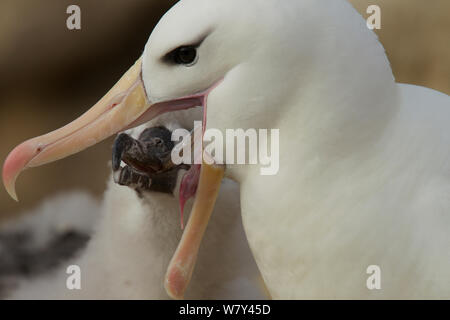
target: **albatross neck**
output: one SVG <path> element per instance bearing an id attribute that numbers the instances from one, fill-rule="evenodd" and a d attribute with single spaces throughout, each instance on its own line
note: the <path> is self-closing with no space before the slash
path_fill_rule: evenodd
<path id="1" fill-rule="evenodd" d="M 291 98 L 278 109 L 279 113 L 270 127 L 279 129 L 280 141 L 279 145 L 280 167 L 278 174 L 271 176 L 261 176 L 258 166 L 231 166 L 228 173 L 240 183 L 243 221 L 248 239 L 256 260 L 275 299 L 278 293 L 286 294 L 276 288 L 292 288 L 287 283 L 299 278 L 320 251 L 313 245 L 318 242 L 323 250 L 327 250 L 334 245 L 326 240 L 331 229 L 345 234 L 346 227 L 352 228 L 352 223 L 340 228 L 343 219 L 353 219 L 360 229 L 351 231 L 365 230 L 373 221 L 375 205 L 369 205 L 374 198 L 370 190 L 381 190 L 387 184 L 394 169 L 388 161 L 393 143 L 389 141 L 399 136 L 395 129 L 395 120 L 399 112 L 399 92 L 383 48 L 373 33 L 362 29 L 360 33 L 347 34 L 347 39 L 339 35 L 339 43 L 330 41 L 311 59 L 315 62 L 303 74 L 307 73 L 307 81 L 300 79 L 298 88 Z M 286 278 L 272 277 L 269 270 L 279 270 Z M 298 265 L 300 261 L 306 261 L 303 266 L 293 270 L 288 267 Z M 299 297 L 296 293 L 289 291 L 286 296 Z M 279 261 L 284 267 L 274 267 Z M 301 240 L 307 242 L 302 245 L 297 242 Z M 354 210 L 355 206 L 361 206 L 360 210 Z"/>

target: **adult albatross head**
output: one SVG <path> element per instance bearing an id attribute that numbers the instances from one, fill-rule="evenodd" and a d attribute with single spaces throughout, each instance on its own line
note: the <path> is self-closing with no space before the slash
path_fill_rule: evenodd
<path id="1" fill-rule="evenodd" d="M 116 133 L 143 123 L 167 112 L 200 106 L 204 106 L 204 126 L 221 130 L 228 128 L 278 128 L 286 118 L 281 115 L 298 107 L 298 96 L 304 97 L 304 121 L 315 121 L 317 113 L 325 111 L 315 107 L 323 105 L 319 97 L 333 96 L 340 89 L 330 87 L 329 71 L 333 75 L 347 68 L 341 64 L 342 70 L 327 70 L 328 64 L 332 59 L 332 49 L 347 44 L 346 38 L 333 39 L 334 21 L 333 9 L 323 10 L 323 6 L 312 0 L 269 1 L 207 0 L 182 0 L 164 16 L 151 35 L 142 56 L 136 63 L 102 99 L 81 117 L 64 127 L 48 134 L 24 142 L 11 152 L 3 166 L 3 180 L 9 194 L 16 199 L 15 182 L 21 171 L 67 157 L 95 144 Z M 193 211 L 179 247 L 169 267 L 166 279 L 166 288 L 171 296 L 181 298 L 192 274 L 198 247 L 209 218 L 224 170 L 222 167 L 203 164 Z M 331 131 L 336 123 L 346 121 L 345 116 L 335 113 L 325 115 L 330 120 L 321 123 Z M 391 69 L 361 63 L 355 65 L 361 72 L 384 72 Z M 326 1 L 327 6 L 348 9 L 349 5 L 339 1 Z M 349 86 L 362 80 L 352 77 L 352 69 L 347 69 Z M 346 61 L 358 62 L 354 59 L 354 52 L 349 52 Z M 371 123 L 360 123 L 368 128 Z M 384 53 L 380 53 L 381 59 L 385 59 Z M 301 126 L 307 122 L 297 122 Z"/>

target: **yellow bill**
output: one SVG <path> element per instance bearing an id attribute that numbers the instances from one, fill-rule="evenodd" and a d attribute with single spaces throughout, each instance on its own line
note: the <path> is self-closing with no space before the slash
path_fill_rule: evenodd
<path id="1" fill-rule="evenodd" d="M 189 220 L 177 249 L 171 261 L 166 274 L 165 283 L 166 290 L 170 297 L 174 299 L 182 299 L 192 276 L 201 242 L 213 210 L 220 188 L 221 182 L 224 176 L 224 166 L 218 165 L 210 165 L 203 163 L 201 170 L 199 183 L 194 203 Z"/>
<path id="2" fill-rule="evenodd" d="M 140 58 L 122 77 L 112 89 L 95 105 L 79 118 L 67 125 L 50 133 L 29 140 L 16 147 L 9 155 L 4 164 L 2 174 L 5 187 L 12 198 L 18 200 L 15 187 L 16 181 L 21 172 L 25 169 L 42 165 L 70 156 L 98 143 L 107 138 L 119 132 L 139 125 L 154 118 L 159 115 L 167 112 L 201 106 L 201 98 L 193 96 L 152 104 L 147 97 L 142 78 L 142 58 Z"/>
<path id="3" fill-rule="evenodd" d="M 43 165 L 70 156 L 98 143 L 107 138 L 117 133 L 144 123 L 164 113 L 201 106 L 205 107 L 208 94 L 214 89 L 217 84 L 205 91 L 184 97 L 178 97 L 165 101 L 154 103 L 147 97 L 151 96 L 146 92 L 142 76 L 142 58 L 140 58 L 122 77 L 112 89 L 96 104 L 83 115 L 69 124 L 50 133 L 25 141 L 14 149 L 7 158 L 3 167 L 3 182 L 8 193 L 17 201 L 17 196 L 15 187 L 17 178 L 24 169 Z M 201 241 L 205 231 L 219 191 L 224 172 L 224 166 L 210 165 L 204 163 L 201 169 L 198 187 L 193 209 L 184 234 L 177 250 L 171 262 L 166 275 L 165 286 L 169 295 L 174 298 L 179 299 L 183 297 L 192 275 Z"/>

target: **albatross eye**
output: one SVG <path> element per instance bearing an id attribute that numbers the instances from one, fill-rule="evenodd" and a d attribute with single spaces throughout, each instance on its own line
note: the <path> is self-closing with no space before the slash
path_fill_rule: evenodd
<path id="1" fill-rule="evenodd" d="M 172 59 L 174 63 L 179 64 L 190 66 L 191 66 L 196 63 L 197 59 L 197 51 L 196 47 L 192 46 L 183 46 L 176 49 L 172 52 Z"/>

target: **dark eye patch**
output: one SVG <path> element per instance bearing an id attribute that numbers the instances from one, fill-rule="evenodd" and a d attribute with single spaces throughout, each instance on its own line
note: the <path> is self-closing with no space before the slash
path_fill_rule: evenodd
<path id="1" fill-rule="evenodd" d="M 171 52 L 166 56 L 166 61 L 170 62 L 174 64 L 182 65 L 186 65 L 188 66 L 193 65 L 196 61 L 198 56 L 197 47 L 195 46 L 182 46 L 177 48 Z"/>
<path id="2" fill-rule="evenodd" d="M 206 39 L 213 31 L 212 29 L 208 29 L 207 31 L 194 41 L 191 42 L 191 44 L 182 45 L 172 50 L 168 53 L 162 57 L 162 61 L 168 64 L 174 65 L 178 65 L 191 66 L 197 62 L 198 58 L 198 49 Z"/>

